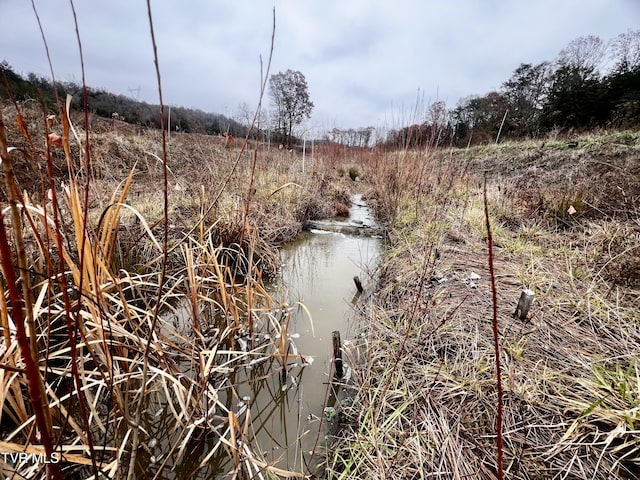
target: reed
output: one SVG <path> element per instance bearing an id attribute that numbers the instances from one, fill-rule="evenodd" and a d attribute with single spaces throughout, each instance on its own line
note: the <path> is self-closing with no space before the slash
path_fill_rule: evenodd
<path id="1" fill-rule="evenodd" d="M 20 283 L 13 267 L 16 254 L 10 251 L 9 236 L 1 236 L 3 276 L 3 324 L 3 395 L 1 399 L 7 449 L 60 453 L 65 477 L 87 474 L 93 461 L 100 472 L 110 478 L 142 468 L 140 462 L 150 460 L 144 456 L 129 466 L 135 431 L 139 431 L 138 444 L 151 452 L 150 443 L 161 443 L 166 450 L 155 473 L 181 465 L 192 442 L 206 434 L 220 438 L 197 465 L 205 469 L 209 458 L 228 459 L 236 473 L 267 472 L 282 476 L 284 471 L 268 464 L 254 453 L 247 430 L 253 421 L 247 410 L 241 414 L 230 405 L 236 388 L 231 380 L 219 384 L 212 379 L 233 378 L 238 371 L 276 358 L 280 367 L 266 370 L 256 383 L 286 371 L 291 360 L 304 360 L 291 345 L 287 312 L 264 290 L 262 269 L 276 269 L 266 264 L 258 239 L 247 222 L 241 244 L 220 244 L 219 222 L 204 224 L 171 247 L 173 252 L 164 282 L 154 266 L 159 266 L 164 248 L 144 216 L 128 203 L 137 168 L 135 164 L 118 190 L 113 193 L 99 216 L 87 215 L 75 175 L 67 177 L 64 189 L 54 192 L 60 203 L 34 203 L 28 196 L 15 198 L 14 204 L 19 213 L 0 233 L 24 232 L 24 242 L 32 246 L 23 272 L 33 272 L 39 280 L 32 285 L 33 330 L 18 328 L 30 324 L 20 315 L 27 307 L 24 298 L 25 285 Z M 138 272 L 121 268 L 114 270 L 123 235 L 123 214 L 132 211 L 144 236 L 138 242 L 150 244 L 152 256 Z M 154 426 L 152 404 L 173 422 L 170 444 Z M 11 467 L 15 473 L 38 475 L 26 462 Z M 66 229 L 56 224 L 53 211 L 71 220 Z M 78 408 L 81 401 L 87 406 L 86 426 Z M 28 335 L 33 331 L 37 347 L 33 356 Z M 9 166 L 13 157 L 3 154 L 3 167 Z M 45 272 L 33 271 L 36 265 L 46 265 Z M 29 433 L 35 423 L 38 427 L 38 437 Z M 84 219 L 96 218 L 95 227 Z M 140 418 L 131 413 L 135 404 Z M 38 401 L 38 384 L 43 390 Z M 55 268 L 62 263 L 64 272 Z"/>
<path id="2" fill-rule="evenodd" d="M 3 465 L 3 474 L 34 478 L 84 478 L 90 475 L 111 478 L 149 474 L 160 476 L 174 468 L 192 472 L 232 472 L 241 477 L 303 476 L 269 464 L 254 446 L 252 410 L 236 404 L 239 373 L 264 365 L 260 374 L 247 379 L 253 387 L 288 372 L 293 362 L 305 360 L 292 343 L 286 310 L 268 294 L 263 281 L 277 271 L 279 261 L 274 247 L 298 234 L 303 216 L 292 215 L 316 184 L 294 171 L 287 158 L 256 148 L 248 158 L 243 148 L 218 150 L 212 138 L 175 135 L 173 146 L 182 164 L 169 166 L 153 133 L 130 142 L 108 131 L 103 134 L 92 133 L 86 109 L 82 127 L 76 126 L 68 99 L 58 114 L 60 132 L 52 143 L 45 110 L 40 113 L 43 122 L 26 122 L 25 117 L 38 119 L 38 113 L 15 102 L 0 117 L 0 149 L 7 202 L 0 205 L 1 320 L 3 337 L 0 407 L 4 449 L 60 457 L 60 463 L 36 464 L 20 456 L 18 462 Z M 35 165 L 44 157 L 41 181 L 29 183 L 22 170 L 12 171 L 14 163 Z M 110 145 L 128 145 L 119 170 L 110 163 Z M 201 439 L 210 439 L 208 451 L 195 461 L 189 453 Z M 157 192 L 162 192 L 164 207 L 157 209 Z M 177 188 L 189 184 L 202 186 L 195 190 Z M 202 175 L 202 164 L 210 168 L 209 175 Z M 249 197 L 244 196 L 247 184 L 251 185 Z M 135 181 L 143 173 L 146 183 Z"/>

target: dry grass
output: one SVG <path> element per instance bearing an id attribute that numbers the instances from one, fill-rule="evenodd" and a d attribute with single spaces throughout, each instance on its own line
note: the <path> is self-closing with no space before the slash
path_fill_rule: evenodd
<path id="1" fill-rule="evenodd" d="M 390 247 L 381 266 L 378 292 L 361 310 L 361 344 L 350 352 L 354 373 L 351 400 L 343 403 L 342 429 L 333 442 L 327 462 L 330 478 L 496 478 L 496 418 L 497 402 L 491 314 L 492 308 L 482 201 L 482 171 L 490 169 L 488 193 L 494 243 L 503 387 L 505 479 L 636 478 L 640 471 L 640 443 L 638 439 L 638 413 L 640 409 L 640 373 L 636 360 L 640 345 L 639 293 L 635 279 L 638 244 L 637 206 L 640 190 L 627 173 L 639 164 L 637 142 L 621 151 L 604 141 L 592 143 L 562 159 L 555 149 L 532 162 L 526 159 L 538 151 L 515 145 L 491 149 L 426 155 L 402 152 L 371 160 L 383 179 L 372 196 L 379 198 L 391 226 Z M 579 171 L 584 185 L 602 185 L 601 170 L 589 168 L 604 162 L 613 164 L 606 179 L 610 190 L 585 188 L 582 197 L 585 210 L 572 215 L 563 211 L 576 200 L 567 196 Z M 533 288 L 537 299 L 526 323 L 512 317 L 521 289 Z M 516 188 L 522 182 L 536 182 L 531 189 L 545 195 L 550 208 L 530 209 L 528 189 Z M 605 196 L 624 184 L 626 203 Z M 545 164 L 544 176 L 531 174 Z"/>
<path id="2" fill-rule="evenodd" d="M 267 294 L 263 281 L 280 266 L 275 246 L 294 237 L 309 214 L 308 203 L 327 196 L 326 211 L 331 212 L 331 193 L 344 191 L 318 170 L 300 175 L 299 158 L 280 152 L 255 151 L 238 158 L 239 152 L 220 147 L 216 138 L 174 135 L 169 145 L 170 196 L 168 270 L 163 282 L 159 274 L 162 257 L 162 162 L 156 134 L 125 137 L 112 131 L 89 134 L 92 163 L 88 166 L 83 130 L 68 123 L 66 114 L 59 119 L 64 148 L 44 145 L 44 122 L 23 122 L 23 130 L 9 129 L 2 160 L 4 170 L 2 190 L 14 202 L 1 204 L 10 253 L 2 256 L 3 280 L 0 285 L 2 332 L 0 418 L 3 451 L 60 454 L 62 462 L 47 465 L 29 458 L 1 462 L 2 474 L 16 478 L 85 478 L 97 474 L 106 479 L 127 476 L 132 449 L 138 445 L 132 475 L 162 477 L 175 468 L 192 475 L 231 473 L 238 478 L 297 477 L 303 473 L 285 471 L 265 461 L 254 441 L 252 418 L 234 380 L 241 372 L 254 371 L 244 382 L 254 385 L 295 374 L 292 365 L 305 363 L 288 336 L 290 312 Z M 21 311 L 29 319 L 27 343 L 20 346 L 16 326 Z M 23 114 L 7 108 L 2 111 L 7 125 L 15 125 L 16 119 L 38 116 L 27 108 Z M 8 295 L 7 283 L 20 258 L 18 296 Z M 209 448 L 194 458 L 194 444 L 206 441 Z M 36 369 L 30 377 L 23 360 L 31 357 Z M 249 172 L 255 154 L 261 168 Z M 42 406 L 34 401 L 40 383 Z M 42 438 L 43 428 L 49 431 L 49 440 Z"/>
<path id="3" fill-rule="evenodd" d="M 24 131 L 14 128 L 17 112 L 6 107 L 8 145 L 21 147 L 2 156 L 13 164 L 16 173 L 4 173 L 3 193 L 13 195 L 18 215 L 6 216 L 12 208 L 2 205 L 12 256 L 3 260 L 2 302 L 2 450 L 45 452 L 30 388 L 42 381 L 45 421 L 56 451 L 64 455 L 64 478 L 87 478 L 97 469 L 107 479 L 126 474 L 135 430 L 139 436 L 135 472 L 151 469 L 158 478 L 175 468 L 191 476 L 230 473 L 242 478 L 301 476 L 303 472 L 285 472 L 267 463 L 254 439 L 256 429 L 237 381 L 269 382 L 302 360 L 288 336 L 289 311 L 268 295 L 262 282 L 279 267 L 274 247 L 295 237 L 304 220 L 342 212 L 352 185 L 351 173 L 366 180 L 368 198 L 389 230 L 378 292 L 362 304 L 361 342 L 350 352 L 353 371 L 352 395 L 341 407 L 342 428 L 327 454 L 327 474 L 333 478 L 495 478 L 495 365 L 480 172 L 489 171 L 488 194 L 495 248 L 504 400 L 505 478 L 636 478 L 639 469 L 638 414 L 640 410 L 639 331 L 637 184 L 632 174 L 638 163 L 637 137 L 629 134 L 592 139 L 577 151 L 552 142 L 542 149 L 513 144 L 444 153 L 320 151 L 303 169 L 299 155 L 258 145 L 248 154 L 225 148 L 217 138 L 176 133 L 168 144 L 170 200 L 167 280 L 161 284 L 158 273 L 162 255 L 162 164 L 157 132 L 89 131 L 92 160 L 88 174 L 83 140 L 71 140 L 65 150 L 40 146 L 47 133 L 35 112 L 25 109 Z M 33 326 L 35 346 L 19 346 L 15 328 L 15 305 L 7 290 L 6 272 L 22 255 L 20 304 Z M 536 302 L 527 323 L 511 318 L 519 293 L 525 287 L 536 291 Z M 41 463 L 2 464 L 3 473 L 38 479 L 45 475 Z M 37 362 L 38 378 L 30 380 L 23 360 L 28 353 Z M 158 306 L 162 314 L 154 329 L 153 312 Z M 206 453 L 195 447 L 206 442 Z"/>

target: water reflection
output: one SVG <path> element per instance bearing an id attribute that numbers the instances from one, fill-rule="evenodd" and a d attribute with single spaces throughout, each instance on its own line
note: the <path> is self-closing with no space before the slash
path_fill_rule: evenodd
<path id="1" fill-rule="evenodd" d="M 302 385 L 296 391 L 295 401 L 288 403 L 282 425 L 278 428 L 287 428 L 289 438 L 296 436 L 303 452 L 292 455 L 290 442 L 287 460 L 297 466 L 302 455 L 309 462 L 309 453 L 322 443 L 325 431 L 317 432 L 328 396 L 327 386 L 332 356 L 331 332 L 338 329 L 344 338 L 349 336 L 350 327 L 349 318 L 352 307 L 351 301 L 356 291 L 353 278 L 356 274 L 367 284 L 367 277 L 373 270 L 380 246 L 380 239 L 347 236 L 339 233 L 317 232 L 304 232 L 299 239 L 286 247 L 282 252 L 283 264 L 278 295 L 290 298 L 289 303 L 302 302 L 311 313 L 311 319 L 302 308 L 295 309 L 293 323 L 298 351 L 314 357 L 316 361 L 305 369 L 302 376 Z M 299 435 L 301 430 L 307 435 Z"/>
<path id="2" fill-rule="evenodd" d="M 246 462 L 241 470 L 252 479 L 268 465 L 296 472 L 307 472 L 322 461 L 321 453 L 326 427 L 321 428 L 324 408 L 329 398 L 328 383 L 332 355 L 331 332 L 338 329 L 344 339 L 349 337 L 351 301 L 356 291 L 353 278 L 357 274 L 366 285 L 380 247 L 380 239 L 318 231 L 305 233 L 281 250 L 282 268 L 279 278 L 269 287 L 271 296 L 284 303 L 262 311 L 270 320 L 264 323 L 257 322 L 255 333 L 237 332 L 230 344 L 212 344 L 212 349 L 181 356 L 187 360 L 178 365 L 187 378 L 192 370 L 201 371 L 206 381 L 197 391 L 211 387 L 214 404 L 201 416 L 207 425 L 194 425 L 193 420 L 176 424 L 171 404 L 177 401 L 172 391 L 158 391 L 149 396 L 144 427 L 150 432 L 137 464 L 146 466 L 139 478 L 149 478 L 160 472 L 157 478 L 205 479 L 239 472 L 238 463 Z M 185 350 L 189 349 L 189 328 L 191 311 L 187 309 L 171 320 L 186 328 L 171 336 L 171 341 Z M 356 205 L 351 218 L 369 222 L 367 209 Z M 251 455 L 242 455 L 241 448 L 252 448 Z M 228 439 L 242 438 L 233 448 Z M 321 454 L 312 459 L 312 450 Z"/>

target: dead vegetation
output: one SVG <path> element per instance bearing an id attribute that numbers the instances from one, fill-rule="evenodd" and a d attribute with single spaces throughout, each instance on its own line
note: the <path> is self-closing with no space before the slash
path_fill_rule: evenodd
<path id="1" fill-rule="evenodd" d="M 11 261 L 3 260 L 3 381 L 2 413 L 3 449 L 44 453 L 44 442 L 34 435 L 37 405 L 27 401 L 32 383 L 24 364 L 25 350 L 17 344 L 14 300 L 10 298 L 6 274 L 24 250 L 21 292 L 34 292 L 18 302 L 32 316 L 35 345 L 27 347 L 38 367 L 45 399 L 43 417 L 64 459 L 64 478 L 86 477 L 96 470 L 113 479 L 128 469 L 135 428 L 139 436 L 135 469 L 152 468 L 158 474 L 176 468 L 189 475 L 232 473 L 249 478 L 301 475 L 266 463 L 252 437 L 250 411 L 230 378 L 248 368 L 256 381 L 299 372 L 291 366 L 305 357 L 291 354 L 287 308 L 266 294 L 262 281 L 278 269 L 274 247 L 295 237 L 303 220 L 342 213 L 355 177 L 365 182 L 369 201 L 389 228 L 388 247 L 379 270 L 379 291 L 362 305 L 359 346 L 350 352 L 353 371 L 352 398 L 341 405 L 342 429 L 326 455 L 327 475 L 333 478 L 496 478 L 495 418 L 497 406 L 484 221 L 481 188 L 486 170 L 494 244 L 504 396 L 505 478 L 636 478 L 640 465 L 637 436 L 640 386 L 636 357 L 640 346 L 638 183 L 639 146 L 637 133 L 628 132 L 581 139 L 576 149 L 557 141 L 540 145 L 510 144 L 444 152 L 355 152 L 350 158 L 320 148 L 303 175 L 300 155 L 259 145 L 242 155 L 237 145 L 226 149 L 221 139 L 175 133 L 168 144 L 169 216 L 168 275 L 160 284 L 157 273 L 162 252 L 162 159 L 158 132 L 89 131 L 91 163 L 86 160 L 82 129 L 63 148 L 47 143 L 47 122 L 27 107 L 20 130 L 16 109 L 3 109 L 10 151 L 3 155 L 15 169 L 3 175 L 3 193 L 14 201 L 19 214 L 9 219 L 10 206 L 3 204 Z M 522 287 L 535 290 L 536 300 L 527 323 L 511 317 Z M 44 475 L 42 464 L 3 465 L 3 473 L 38 479 Z M 65 141 L 63 118 L 50 127 Z M 155 327 L 153 313 L 158 307 L 163 314 Z M 139 426 L 131 412 L 142 407 Z M 208 452 L 195 452 L 204 441 Z"/>
<path id="2" fill-rule="evenodd" d="M 88 144 L 82 127 L 74 126 L 66 112 L 50 125 L 28 106 L 8 106 L 2 110 L 2 193 L 3 242 L 0 320 L 2 327 L 0 420 L 3 452 L 27 452 L 60 462 L 33 461 L 29 456 L 0 459 L 1 473 L 16 478 L 118 478 L 167 474 L 177 468 L 181 475 L 211 476 L 231 472 L 240 478 L 297 477 L 303 473 L 283 470 L 266 461 L 254 438 L 249 399 L 242 397 L 234 380 L 242 372 L 244 385 L 298 376 L 307 359 L 294 348 L 289 331 L 290 310 L 268 294 L 263 283 L 281 264 L 275 246 L 296 237 L 304 220 L 315 215 L 333 215 L 332 205 L 349 188 L 319 162 L 303 176 L 298 156 L 260 146 L 241 154 L 240 147 L 224 148 L 216 137 L 174 134 L 168 144 L 167 159 L 169 209 L 166 276 L 159 275 L 163 259 L 163 155 L 158 131 L 126 136 L 116 131 L 88 132 Z M 46 140 L 51 128 L 61 137 L 62 147 Z M 194 456 L 194 445 L 207 445 L 206 451 Z"/>
<path id="3" fill-rule="evenodd" d="M 351 399 L 342 405 L 343 429 L 333 442 L 327 462 L 330 478 L 496 478 L 496 373 L 491 321 L 492 308 L 482 196 L 483 177 L 487 171 L 489 207 L 494 243 L 503 391 L 504 479 L 599 478 L 637 478 L 640 471 L 640 444 L 638 440 L 640 322 L 637 276 L 639 188 L 634 174 L 640 164 L 640 147 L 637 133 L 581 138 L 578 149 L 512 144 L 449 152 L 397 152 L 371 162 L 380 178 L 371 196 L 377 198 L 391 226 L 389 245 L 380 269 L 379 290 L 360 312 L 360 345 L 349 353 L 354 372 Z M 537 298 L 526 322 L 512 317 L 522 288 L 533 289 Z"/>

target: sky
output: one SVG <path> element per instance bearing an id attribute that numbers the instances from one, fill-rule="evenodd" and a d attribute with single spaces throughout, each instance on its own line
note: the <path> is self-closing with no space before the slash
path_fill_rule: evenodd
<path id="1" fill-rule="evenodd" d="M 255 108 L 260 94 L 261 59 L 263 74 L 268 64 L 275 7 L 275 39 L 270 74 L 292 69 L 304 73 L 315 108 L 304 128 L 317 133 L 335 128 L 381 127 L 394 128 L 420 120 L 430 103 L 443 100 L 452 109 L 461 97 L 497 90 L 508 79 L 519 64 L 554 60 L 567 43 L 581 36 L 596 35 L 607 41 L 640 25 L 640 0 L 385 0 L 185 0 L 181 1 L 151 0 L 151 4 L 165 104 L 237 116 L 243 103 Z M 159 102 L 146 1 L 140 0 L 74 0 L 88 85 L 153 103 Z M 5 60 L 19 73 L 51 77 L 45 47 L 30 0 L 0 0 L 3 21 L 0 30 L 0 60 Z M 56 80 L 81 82 L 80 56 L 70 0 L 34 0 L 49 50 Z"/>

